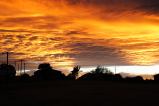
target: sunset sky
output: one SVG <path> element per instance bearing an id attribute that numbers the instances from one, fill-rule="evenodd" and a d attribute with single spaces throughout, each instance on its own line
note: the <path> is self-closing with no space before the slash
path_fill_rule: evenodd
<path id="1" fill-rule="evenodd" d="M 39 63 L 44 62 L 49 62 L 56 68 L 61 69 L 65 71 L 70 70 L 72 66 L 76 65 L 87 66 L 107 65 L 114 66 L 136 66 L 159 65 L 159 0 L 0 0 L 0 52 L 11 52 L 10 57 L 10 61 L 13 61 L 17 59 L 22 59 L 26 60 L 29 69 L 34 69 Z M 4 55 L 0 55 L 1 61 L 5 61 Z"/>

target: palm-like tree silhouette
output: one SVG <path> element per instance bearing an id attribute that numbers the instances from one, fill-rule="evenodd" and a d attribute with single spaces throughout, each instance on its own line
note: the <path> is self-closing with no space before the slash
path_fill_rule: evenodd
<path id="1" fill-rule="evenodd" d="M 71 72 L 68 76 L 69 79 L 74 80 L 77 78 L 80 70 L 80 66 L 76 66 L 73 68 L 73 72 L 72 70 Z"/>

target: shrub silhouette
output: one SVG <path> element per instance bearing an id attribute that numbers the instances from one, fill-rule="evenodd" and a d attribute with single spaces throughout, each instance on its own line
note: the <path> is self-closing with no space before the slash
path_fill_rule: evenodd
<path id="1" fill-rule="evenodd" d="M 73 72 L 72 70 L 71 73 L 66 77 L 71 80 L 75 80 L 78 76 L 80 70 L 80 66 L 76 66 L 73 68 Z"/>
<path id="2" fill-rule="evenodd" d="M 23 75 L 19 76 L 19 80 L 21 81 L 25 81 L 23 82 L 31 80 L 31 77 L 27 74 L 21 74 Z"/>
<path id="3" fill-rule="evenodd" d="M 140 82 L 144 80 L 143 77 L 139 76 L 135 76 L 137 77 L 126 77 L 125 80 L 127 81 L 136 82 Z"/>
<path id="4" fill-rule="evenodd" d="M 11 79 L 15 78 L 16 75 L 16 71 L 14 66 L 5 64 L 1 64 L 0 67 L 0 77 L 2 80 Z"/>
<path id="5" fill-rule="evenodd" d="M 52 69 L 52 68 L 49 63 L 42 63 L 44 64 L 40 64 L 38 67 L 38 70 L 35 72 L 34 73 L 33 77 L 38 80 L 60 80 L 65 79 L 65 75 L 60 72 L 60 71 Z"/>
<path id="6" fill-rule="evenodd" d="M 123 77 L 119 74 L 115 74 L 113 80 L 118 81 L 122 81 L 123 79 Z"/>
<path id="7" fill-rule="evenodd" d="M 115 78 L 113 73 L 108 69 L 103 67 L 98 66 L 97 68 L 89 73 L 86 74 L 80 77 L 79 80 L 113 80 Z"/>

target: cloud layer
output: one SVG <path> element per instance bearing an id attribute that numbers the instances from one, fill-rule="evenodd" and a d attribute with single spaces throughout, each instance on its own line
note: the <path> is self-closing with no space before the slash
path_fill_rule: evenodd
<path id="1" fill-rule="evenodd" d="M 47 0 L 43 1 L 39 0 L 26 0 L 25 3 L 21 0 L 1 0 L 0 3 L 0 52 L 8 51 L 18 55 L 13 55 L 12 58 L 15 59 L 24 59 L 30 62 L 35 63 L 46 61 L 47 62 L 51 62 L 55 67 L 68 69 L 72 66 L 77 64 L 89 66 L 99 65 L 150 65 L 159 63 L 159 35 L 158 31 L 159 19 L 159 1 L 155 0 Z"/>

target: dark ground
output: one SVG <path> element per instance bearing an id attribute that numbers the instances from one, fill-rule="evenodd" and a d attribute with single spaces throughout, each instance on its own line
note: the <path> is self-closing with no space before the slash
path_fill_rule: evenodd
<path id="1" fill-rule="evenodd" d="M 59 82 L 33 82 L 1 84 L 0 87 L 0 106 L 33 106 L 31 105 L 38 106 L 87 106 L 123 106 L 121 105 L 130 106 L 155 106 L 153 105 L 159 106 L 159 84 L 153 84 L 147 83 L 149 84 L 139 83 L 125 83 L 94 81 L 63 81 Z"/>

